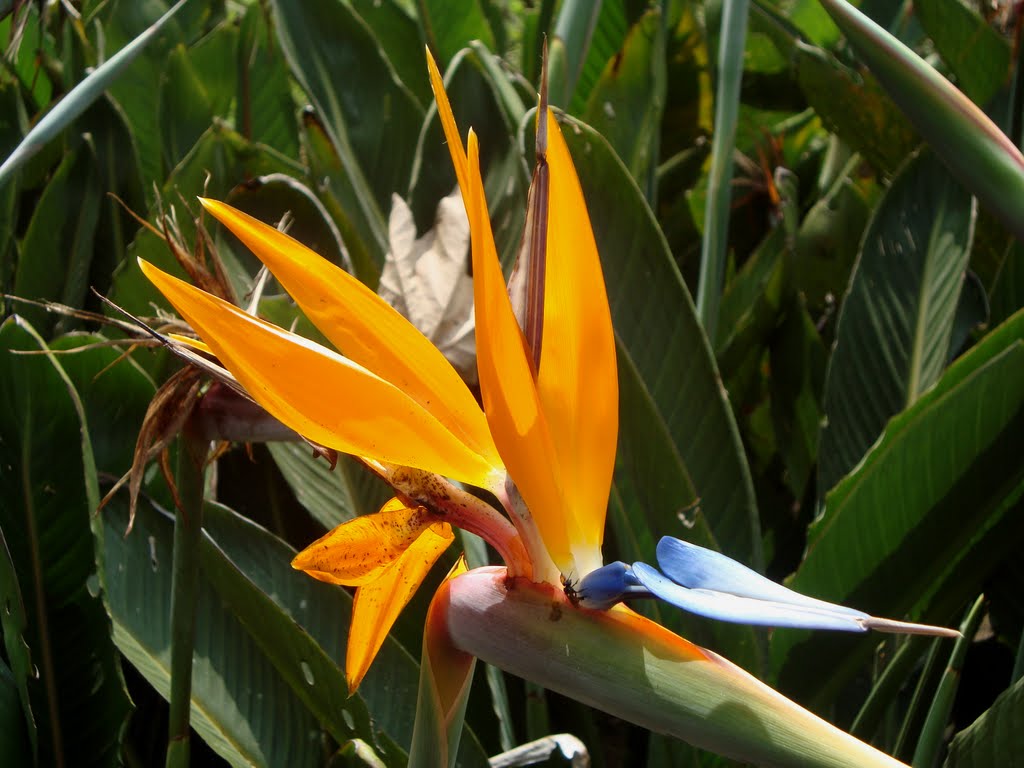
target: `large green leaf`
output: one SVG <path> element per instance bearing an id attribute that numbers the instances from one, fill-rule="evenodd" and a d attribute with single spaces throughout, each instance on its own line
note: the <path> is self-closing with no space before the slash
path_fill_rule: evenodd
<path id="1" fill-rule="evenodd" d="M 950 355 L 951 335 L 973 235 L 976 208 L 972 198 L 954 180 L 933 155 L 924 152 L 906 164 L 878 206 L 862 240 L 861 250 L 839 318 L 835 344 L 825 384 L 824 417 L 819 453 L 818 494 L 819 500 L 859 461 L 892 416 L 910 405 L 939 378 Z"/>
<path id="2" fill-rule="evenodd" d="M 422 0 L 419 4 L 420 15 L 419 19 L 424 36 L 429 47 L 439 58 L 439 64 L 444 68 L 459 50 L 470 40 L 479 40 L 489 49 L 496 50 L 495 36 L 488 22 L 482 0 L 470 0 L 459 3 L 453 3 L 447 0 Z"/>
<path id="3" fill-rule="evenodd" d="M 426 107 L 433 98 L 428 79 L 425 75 L 422 34 L 417 20 L 410 15 L 409 4 L 396 0 L 350 0 L 350 5 L 370 28 L 393 67 L 399 79 L 415 96 L 422 107 Z"/>
<path id="4" fill-rule="evenodd" d="M 346 591 L 318 582 L 289 567 L 295 551 L 274 536 L 222 506 L 210 504 L 204 513 L 207 530 L 201 546 L 202 574 L 199 593 L 192 713 L 193 725 L 204 739 L 232 764 L 320 765 L 321 727 L 341 742 L 357 736 L 373 746 L 389 765 L 403 765 L 411 736 L 418 665 L 396 642 L 388 640 L 356 696 L 348 699 L 341 665 L 352 600 Z M 132 534 L 125 539 L 126 505 L 116 501 L 105 516 L 105 552 L 115 635 L 122 652 L 163 696 L 168 694 L 170 649 L 168 615 L 170 600 L 170 566 L 173 517 L 147 504 L 142 504 Z M 473 737 L 464 740 L 467 764 L 481 764 L 482 755 Z"/>
<path id="5" fill-rule="evenodd" d="M 165 64 L 165 76 L 162 83 L 158 115 L 166 167 L 174 168 L 213 123 L 215 117 L 228 118 L 236 95 L 235 80 L 241 77 L 242 64 L 240 57 L 238 25 L 233 22 L 225 22 L 190 47 L 180 44 L 171 51 Z M 237 127 L 241 132 L 246 126 L 241 125 Z M 235 77 L 225 75 L 233 72 Z"/>
<path id="6" fill-rule="evenodd" d="M 706 518 L 719 548 L 734 557 L 761 567 L 760 534 L 749 472 L 732 413 L 720 382 L 709 344 L 698 322 L 690 296 L 642 194 L 607 142 L 588 126 L 564 118 L 563 127 L 584 191 L 602 264 L 621 355 L 627 356 L 686 470 L 702 516 Z M 638 466 L 633 482 L 643 491 L 642 502 L 662 515 L 662 529 L 653 532 L 655 536 L 681 533 L 676 515 L 696 501 L 685 483 L 677 484 L 679 492 L 662 497 L 661 488 L 648 484 L 643 475 L 650 469 Z M 620 469 L 630 467 L 628 451 L 619 460 Z M 623 413 L 620 420 L 626 424 L 631 415 Z"/>
<path id="7" fill-rule="evenodd" d="M 363 227 L 381 243 L 386 242 L 386 216 L 392 193 L 407 186 L 423 111 L 415 97 L 398 78 L 369 27 L 347 4 L 338 0 L 274 0 L 277 35 L 293 72 L 320 113 L 346 176 L 346 187 L 338 192 L 342 206 L 353 215 L 361 215 Z M 338 87 L 350 77 L 358 83 L 358 87 Z"/>
<path id="8" fill-rule="evenodd" d="M 1010 47 L 1005 39 L 983 18 L 960 0 L 916 0 L 914 7 L 915 14 L 956 77 L 960 88 L 977 104 L 985 106 L 1007 79 L 1010 66 Z"/>
<path id="9" fill-rule="evenodd" d="M 91 508 L 82 451 L 84 427 L 65 380 L 51 361 L 43 356 L 17 356 L 14 350 L 40 351 L 39 340 L 11 317 L 0 326 L 0 465 L 5 469 L 0 474 L 0 522 L 20 584 L 28 621 L 24 636 L 38 672 L 27 682 L 38 729 L 40 762 L 46 764 L 71 760 L 80 765 L 116 765 L 120 749 L 120 733 L 130 704 L 121 679 L 119 661 L 110 636 L 110 624 L 101 601 L 90 527 Z"/>
<path id="10" fill-rule="evenodd" d="M 914 126 L 961 183 L 1012 232 L 1020 238 L 1024 233 L 1024 218 L 1021 214 L 1024 188 L 1024 157 L 1011 140 L 978 108 L 930 65 L 893 36 L 844 0 L 819 0 L 843 31 L 854 49 Z"/>
<path id="11" fill-rule="evenodd" d="M 161 89 L 157 86 L 162 80 L 170 51 L 178 44 L 190 44 L 202 34 L 208 25 L 224 14 L 223 1 L 200 3 L 186 3 L 176 16 L 163 26 L 161 32 L 120 76 L 110 89 L 110 94 L 124 111 L 138 147 L 139 159 L 145 193 L 151 196 L 154 184 L 161 185 L 168 169 L 163 163 L 161 126 L 159 116 Z M 101 4 L 94 24 L 89 26 L 102 31 L 102 39 L 97 40 L 97 47 L 126 45 L 168 11 L 169 3 L 165 0 L 139 0 L 131 3 L 124 2 Z"/>
<path id="12" fill-rule="evenodd" d="M 608 140 L 628 168 L 648 199 L 654 201 L 655 171 L 659 158 L 661 121 L 666 99 L 666 74 L 664 21 L 660 10 L 651 10 L 644 14 L 630 30 L 617 54 L 608 61 L 588 97 L 582 118 Z"/>
<path id="13" fill-rule="evenodd" d="M 937 590 L 955 582 L 959 591 L 976 589 L 1008 545 L 1007 536 L 987 535 L 1006 521 L 1020 520 L 1016 505 L 1024 489 L 1024 465 L 1019 458 L 1024 452 L 1024 313 L 1019 312 L 952 365 L 933 388 L 889 422 L 882 436 L 861 463 L 829 494 L 824 516 L 810 529 L 806 557 L 789 584 L 799 591 L 884 616 L 946 621 L 957 607 L 945 604 Z M 805 632 L 778 630 L 773 638 L 772 654 L 782 687 L 824 702 L 846 681 L 874 645 L 873 639 L 812 636 Z"/>
<path id="14" fill-rule="evenodd" d="M 192 726 L 210 746 L 233 766 L 281 764 L 319 766 L 321 734 L 316 720 L 262 652 L 254 639 L 213 590 L 207 580 L 201 578 L 197 604 L 197 624 L 192 689 Z M 109 604 L 114 626 L 114 638 L 123 655 L 164 698 L 170 695 L 170 614 L 173 519 L 145 501 L 140 502 L 131 535 L 125 536 L 128 504 L 117 498 L 104 511 L 103 551 Z"/>
<path id="15" fill-rule="evenodd" d="M 826 52 L 802 43 L 797 43 L 795 50 L 797 80 L 809 103 L 820 116 L 824 125 L 881 171 L 892 174 L 920 139 L 886 93 L 869 73 L 862 74 L 854 72 Z"/>
<path id="16" fill-rule="evenodd" d="M 269 14 L 258 4 L 252 4 L 247 10 L 240 27 L 239 47 L 236 56 L 238 74 L 236 86 L 235 123 L 237 130 L 249 140 L 269 146 L 290 157 L 298 157 L 298 125 L 296 117 L 297 106 L 294 100 L 287 62 L 281 49 L 275 43 L 269 24 Z"/>
<path id="17" fill-rule="evenodd" d="M 0 755 L 7 754 L 19 747 L 18 741 L 23 739 L 27 748 L 24 763 L 35 763 L 38 752 L 38 735 L 29 689 L 30 680 L 34 677 L 32 666 L 31 651 L 25 639 L 27 628 L 27 615 L 14 563 L 1 526 L 0 528 L 0 598 L 3 602 L 4 609 L 0 614 L 0 634 L 3 638 L 3 671 L 5 692 L 3 710 L 3 727 L 0 731 L 11 733 L 10 740 L 0 750 Z M 13 691 L 13 706 L 8 702 L 11 697 L 9 691 Z"/>
<path id="18" fill-rule="evenodd" d="M 109 88 L 132 63 L 135 58 L 158 36 L 162 28 L 170 22 L 178 11 L 186 4 L 188 0 L 180 0 L 149 27 L 95 69 L 73 89 L 42 119 L 37 123 L 12 154 L 6 158 L 0 168 L 0 185 L 4 184 L 19 167 L 70 124 Z"/>
<path id="19" fill-rule="evenodd" d="M 26 299 L 58 301 L 73 306 L 81 306 L 87 293 L 97 223 L 100 215 L 101 193 L 91 144 L 83 141 L 64 157 L 54 177 L 46 187 L 34 210 L 22 244 L 22 256 L 18 263 L 14 285 L 15 294 Z M 34 326 L 47 333 L 56 321 L 39 308 L 27 307 L 23 313 Z"/>
<path id="20" fill-rule="evenodd" d="M 19 698 L 19 685 L 3 658 L 0 658 L 0 759 L 7 765 L 20 765 L 27 766 L 35 763 L 29 736 Z"/>
<path id="21" fill-rule="evenodd" d="M 1020 680 L 1002 693 L 992 706 L 970 726 L 957 733 L 949 747 L 949 753 L 943 764 L 944 768 L 979 768 L 987 766 L 1020 764 L 1024 759 L 1024 731 L 1020 727 L 1020 717 L 1024 707 L 1024 680 Z"/>
<path id="22" fill-rule="evenodd" d="M 314 460 L 307 445 L 303 443 L 269 443 L 268 448 L 276 464 L 301 505 L 325 528 L 330 529 L 359 515 L 375 512 L 387 498 L 383 484 L 364 467 L 351 457 L 339 455 L 336 467 L 332 470 L 325 460 Z"/>

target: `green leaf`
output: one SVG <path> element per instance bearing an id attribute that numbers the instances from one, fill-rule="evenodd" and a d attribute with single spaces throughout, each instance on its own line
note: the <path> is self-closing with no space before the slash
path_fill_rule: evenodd
<path id="1" fill-rule="evenodd" d="M 355 275 L 368 286 L 377 286 L 388 248 L 386 232 L 381 221 L 367 218 L 354 202 L 356 192 L 346 172 L 341 158 L 319 117 L 310 110 L 303 112 L 300 141 L 308 166 L 307 183 L 315 191 L 337 227 L 351 258 Z"/>
<path id="2" fill-rule="evenodd" d="M 917 134 L 871 73 L 857 73 L 843 65 L 825 51 L 797 42 L 795 49 L 797 80 L 809 103 L 820 117 L 825 126 L 882 172 L 893 173 L 919 141 Z"/>
<path id="3" fill-rule="evenodd" d="M 605 66 L 600 77 L 590 92 L 582 118 L 609 141 L 649 200 L 654 200 L 656 166 L 658 162 L 662 115 L 666 99 L 666 78 L 664 22 L 660 11 L 651 9 L 630 30 L 617 54 Z"/>
<path id="4" fill-rule="evenodd" d="M 56 301 L 72 306 L 82 306 L 86 295 L 93 252 L 95 233 L 100 214 L 101 196 L 92 147 L 84 142 L 66 155 L 33 211 L 22 245 L 22 255 L 18 263 L 14 285 L 14 294 L 27 299 Z M 55 319 L 40 308 L 26 306 L 24 314 L 31 324 L 48 334 L 55 324 Z"/>
<path id="5" fill-rule="evenodd" d="M 270 15 L 258 4 L 251 4 L 242 20 L 236 64 L 238 71 L 234 124 L 239 132 L 251 141 L 269 146 L 290 157 L 298 157 L 299 147 L 298 138 L 297 107 L 292 92 L 287 62 L 268 25 Z"/>
<path id="6" fill-rule="evenodd" d="M 173 168 L 181 161 L 217 118 L 226 119 L 230 117 L 236 96 L 236 79 L 260 74 L 250 71 L 252 63 L 241 59 L 238 24 L 233 21 L 225 21 L 190 47 L 180 43 L 172 50 L 166 60 L 159 103 L 158 117 L 163 143 L 165 167 Z M 252 127 L 250 114 L 250 125 L 241 124 L 236 127 L 240 132 Z M 278 101 L 278 119 L 289 116 L 286 110 L 282 115 Z M 260 83 L 258 90 L 263 90 L 266 84 Z M 274 147 L 282 152 L 285 147 Z"/>
<path id="7" fill-rule="evenodd" d="M 802 302 L 794 300 L 770 346 L 770 382 L 772 422 L 784 469 L 783 479 L 795 499 L 802 499 L 813 472 L 817 457 L 822 395 L 827 355 L 817 329 Z"/>
<path id="8" fill-rule="evenodd" d="M 423 40 L 418 22 L 407 9 L 407 5 L 395 0 L 351 0 L 350 4 L 372 31 L 383 51 L 387 56 L 399 79 L 415 96 L 420 106 L 426 108 L 433 98 L 428 79 L 425 75 Z"/>
<path id="9" fill-rule="evenodd" d="M 698 317 L 709 338 L 716 339 L 721 295 L 723 289 L 728 253 L 728 233 L 732 202 L 733 165 L 740 106 L 741 86 L 749 4 L 748 0 L 734 0 L 723 5 L 718 56 L 718 81 L 715 99 L 714 132 L 712 139 L 711 165 L 708 173 L 706 205 L 704 212 L 700 267 L 696 301 Z"/>
<path id="10" fill-rule="evenodd" d="M 84 425 L 70 398 L 66 381 L 46 356 L 15 356 L 14 350 L 40 350 L 38 337 L 24 328 L 18 318 L 8 318 L 0 327 L 0 464 L 5 469 L 0 474 L 0 523 L 11 554 L 26 609 L 27 627 L 23 635 L 38 671 L 28 685 L 39 736 L 39 759 L 43 765 L 72 758 L 80 765 L 116 765 L 120 751 L 120 735 L 130 703 L 125 692 L 98 581 L 90 525 L 91 510 L 82 453 Z"/>
<path id="11" fill-rule="evenodd" d="M 276 464 L 301 505 L 322 525 L 329 530 L 354 517 L 375 512 L 387 500 L 386 487 L 353 457 L 339 456 L 336 468 L 332 471 L 326 461 L 312 458 L 308 446 L 303 443 L 269 443 L 268 448 Z"/>
<path id="12" fill-rule="evenodd" d="M 984 107 L 1009 78 L 1011 49 L 1005 39 L 979 14 L 959 0 L 917 0 L 914 5 L 914 12 L 924 29 L 934 42 L 936 49 L 953 72 L 962 91 L 977 104 Z"/>
<path id="13" fill-rule="evenodd" d="M 10 742 L 0 746 L 0 756 L 19 747 L 17 742 L 24 738 L 25 756 L 24 764 L 36 764 L 38 753 L 38 734 L 29 691 L 29 685 L 34 676 L 30 649 L 25 638 L 28 629 L 26 611 L 14 564 L 2 527 L 0 527 L 0 599 L 4 605 L 0 615 L 0 628 L 4 644 L 3 670 L 4 675 L 3 716 L 4 727 L 0 729 L 0 734 L 10 733 Z M 18 714 L 14 714 L 8 689 L 12 691 Z"/>
<path id="14" fill-rule="evenodd" d="M 977 590 L 988 569 L 999 561 L 1001 552 L 1018 538 L 987 535 L 1019 520 L 1018 502 L 1024 491 L 1024 466 L 1007 458 L 1024 452 L 1024 313 L 1018 313 L 955 362 L 931 390 L 890 421 L 882 436 L 860 464 L 828 496 L 825 514 L 809 531 L 806 557 L 788 586 L 805 593 L 895 619 L 908 613 L 912 619 L 946 621 L 957 606 L 945 604 L 939 592 L 955 584 L 958 590 Z M 812 636 L 805 632 L 776 630 L 771 653 L 783 688 L 826 702 L 865 658 L 874 644 L 873 639 Z"/>
<path id="15" fill-rule="evenodd" d="M 563 117 L 563 131 L 581 180 L 602 263 L 614 323 L 627 363 L 636 370 L 661 422 L 685 465 L 701 507 L 705 509 L 718 547 L 733 557 L 761 567 L 760 536 L 750 476 L 733 416 L 719 379 L 708 341 L 699 325 L 691 299 L 652 214 L 634 181 L 605 140 L 589 127 Z M 679 533 L 676 515 L 694 501 L 692 495 L 662 498 L 657 487 L 648 485 L 641 474 L 634 479 L 652 508 L 665 516 L 657 535 Z M 620 423 L 627 423 L 629 416 L 623 413 Z M 628 456 L 622 456 L 619 463 L 629 462 Z"/>
<path id="16" fill-rule="evenodd" d="M 485 0 L 470 0 L 460 3 L 453 3 L 446 0 L 422 0 L 418 3 L 420 15 L 419 21 L 428 45 L 438 58 L 438 62 L 443 71 L 456 53 L 464 47 L 467 41 L 480 40 L 487 49 L 496 50 L 495 37 L 484 11 Z"/>
<path id="17" fill-rule="evenodd" d="M 320 765 L 320 730 L 315 719 L 261 651 L 257 643 L 215 593 L 206 579 L 199 579 L 191 721 L 193 727 L 212 749 L 234 766 L 258 764 Z M 109 603 L 114 626 L 114 639 L 123 655 L 163 697 L 170 696 L 170 618 L 173 518 L 157 510 L 146 499 L 140 501 L 132 533 L 126 537 L 127 503 L 119 496 L 104 509 L 103 547 Z"/>
<path id="18" fill-rule="evenodd" d="M 1010 765 L 1024 761 L 1024 734 L 1020 727 L 1020 714 L 1024 706 L 1024 680 L 1019 680 L 998 697 L 991 707 L 972 724 L 955 735 L 949 747 L 949 753 L 943 764 L 944 768 L 979 768 L 983 766 Z"/>
<path id="19" fill-rule="evenodd" d="M 61 131 L 68 126 L 92 103 L 99 98 L 185 4 L 189 0 L 179 0 L 171 9 L 141 34 L 98 67 L 71 91 L 42 119 L 37 123 L 15 150 L 0 166 L 0 187 L 4 184 L 19 167 Z"/>
<path id="20" fill-rule="evenodd" d="M 835 344 L 825 384 L 824 404 L 825 418 L 819 450 L 818 495 L 819 500 L 859 461 L 892 416 L 910 405 L 939 378 L 948 360 L 953 327 L 972 240 L 976 212 L 973 200 L 955 181 L 931 153 L 923 153 L 906 164 L 880 202 L 862 240 L 861 250 L 839 318 Z"/>
<path id="21" fill-rule="evenodd" d="M 25 766 L 36 764 L 28 733 L 28 725 L 25 720 L 20 701 L 19 685 L 3 658 L 0 658 L 0 759 L 6 765 L 21 765 Z"/>
<path id="22" fill-rule="evenodd" d="M 408 185 L 415 147 L 416 136 L 423 119 L 423 110 L 407 87 L 400 82 L 369 27 L 344 3 L 327 0 L 275 0 L 272 5 L 276 17 L 278 38 L 293 71 L 322 118 L 345 175 L 345 187 L 338 196 L 343 207 L 353 215 L 358 214 L 379 245 L 386 242 L 386 215 L 392 193 Z M 339 81 L 358 73 L 358 88 L 339 88 Z"/>
<path id="23" fill-rule="evenodd" d="M 927 63 L 887 32 L 843 0 L 820 0 L 847 37 L 856 52 L 866 63 L 892 98 L 957 179 L 1003 222 L 1004 226 L 1019 238 L 1024 236 L 1024 157 L 1006 135 L 970 101 Z"/>
<path id="24" fill-rule="evenodd" d="M 961 636 L 957 639 L 932 700 L 914 752 L 913 766 L 932 766 L 936 764 L 938 756 L 946 743 L 946 730 L 963 673 L 966 657 L 981 624 L 986 615 L 984 595 L 976 598 L 959 627 Z"/>
<path id="25" fill-rule="evenodd" d="M 864 230 L 881 194 L 881 185 L 876 182 L 860 155 L 854 155 L 845 165 L 826 191 L 813 205 L 803 218 L 794 245 L 794 264 L 792 272 L 796 289 L 805 295 L 809 307 L 816 311 L 846 292 L 851 271 L 855 262 Z"/>

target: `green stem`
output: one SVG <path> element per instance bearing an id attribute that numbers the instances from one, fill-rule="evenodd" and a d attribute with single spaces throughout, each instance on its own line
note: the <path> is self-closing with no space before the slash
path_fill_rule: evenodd
<path id="1" fill-rule="evenodd" d="M 736 128 L 738 117 L 749 0 L 725 0 L 721 26 L 715 118 L 711 168 L 709 176 L 697 300 L 697 314 L 713 347 L 714 346 L 718 314 L 727 253 L 729 217 L 731 204 L 731 185 Z"/>
<path id="2" fill-rule="evenodd" d="M 905 681 L 910 671 L 920 658 L 931 638 L 921 635 L 908 636 L 881 675 L 855 719 L 849 732 L 861 739 L 870 740 L 876 731 L 885 711 Z"/>
<path id="3" fill-rule="evenodd" d="M 176 475 L 177 490 L 180 507 L 176 512 L 174 538 L 171 609 L 171 684 L 168 744 L 166 768 L 187 768 L 189 760 L 191 685 L 198 586 L 199 553 L 204 495 L 204 472 L 210 441 L 204 437 L 194 418 L 190 418 L 181 434 Z"/>
<path id="4" fill-rule="evenodd" d="M 962 635 L 956 642 L 949 661 L 933 700 L 919 738 L 912 762 L 913 768 L 928 768 L 936 763 L 936 758 L 943 743 L 945 730 L 952 707 L 965 657 L 984 615 L 984 595 L 977 598 L 960 628 Z"/>
<path id="5" fill-rule="evenodd" d="M 914 734 L 919 732 L 924 716 L 922 712 L 926 702 L 934 693 L 940 671 L 942 642 L 940 638 L 935 638 L 932 642 L 909 705 L 904 713 L 903 722 L 897 737 L 893 753 L 896 757 L 901 757 L 909 752 L 908 746 Z"/>

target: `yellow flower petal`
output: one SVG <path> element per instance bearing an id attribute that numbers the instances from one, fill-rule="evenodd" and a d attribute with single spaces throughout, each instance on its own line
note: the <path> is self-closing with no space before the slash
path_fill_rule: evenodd
<path id="1" fill-rule="evenodd" d="M 356 690 L 397 617 L 413 595 L 434 563 L 451 543 L 454 537 L 450 526 L 445 523 L 434 523 L 375 581 L 358 588 L 353 606 L 351 624 L 346 656 L 346 675 L 351 693 Z"/>
<path id="2" fill-rule="evenodd" d="M 437 518 L 422 507 L 409 507 L 397 498 L 392 498 L 376 513 L 357 517 L 340 525 L 308 546 L 293 559 L 292 567 L 324 582 L 348 586 L 362 586 L 375 580 L 404 553 Z"/>
<path id="3" fill-rule="evenodd" d="M 175 333 L 171 333 L 166 335 L 171 339 L 191 348 L 209 355 L 213 356 L 212 350 L 203 341 L 194 338 Z"/>
<path id="4" fill-rule="evenodd" d="M 555 445 L 563 487 L 572 490 L 566 494 L 567 513 L 575 519 L 576 529 L 571 534 L 577 558 L 597 562 L 576 562 L 583 574 L 601 565 L 600 551 L 617 441 L 618 417 L 618 385 L 614 336 L 604 280 L 583 193 L 567 147 L 554 115 L 547 111 L 549 183 L 545 293 L 543 333 L 537 387 Z"/>
<path id="5" fill-rule="evenodd" d="M 573 570 L 571 545 L 565 525 L 563 494 L 559 482 L 559 467 L 548 425 L 542 410 L 521 332 L 512 310 L 493 240 L 479 166 L 479 152 L 475 133 L 469 133 L 469 189 L 462 189 L 470 221 L 478 343 L 477 347 L 478 369 L 485 409 L 494 439 L 509 473 L 526 503 L 555 565 L 565 574 Z"/>
<path id="6" fill-rule="evenodd" d="M 273 326 L 140 260 L 143 272 L 170 301 L 250 395 L 274 417 L 312 441 L 348 453 L 434 472 L 486 488 L 493 480 L 494 466 L 470 449 L 419 404 L 395 386 L 340 355 L 305 338 Z"/>
<path id="7" fill-rule="evenodd" d="M 493 466 L 501 465 L 481 409 L 466 385 L 440 351 L 405 318 L 357 279 L 287 235 L 221 202 L 201 198 L 205 208 L 241 240 L 268 268 L 318 329 L 347 357 L 392 383 L 411 397 Z"/>

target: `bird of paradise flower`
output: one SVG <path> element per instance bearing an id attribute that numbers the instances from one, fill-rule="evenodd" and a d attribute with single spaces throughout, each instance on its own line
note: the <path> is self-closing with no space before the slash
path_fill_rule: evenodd
<path id="1" fill-rule="evenodd" d="M 865 631 L 874 628 L 944 633 L 948 630 L 889 621 L 793 593 L 724 556 L 668 537 L 657 547 L 661 572 L 644 563 L 603 565 L 601 546 L 617 438 L 617 377 L 613 331 L 600 262 L 580 184 L 557 122 L 543 100 L 538 117 L 538 161 L 513 304 L 501 271 L 487 213 L 476 135 L 462 142 L 436 66 L 428 54 L 430 79 L 470 225 L 477 336 L 477 360 L 483 408 L 438 350 L 405 319 L 357 280 L 286 235 L 220 202 L 204 199 L 201 204 L 255 253 L 340 353 L 267 323 L 140 260 L 144 272 L 204 340 L 194 345 L 212 353 L 267 412 L 314 443 L 358 456 L 390 483 L 397 493 L 379 512 L 344 523 L 296 555 L 292 565 L 323 581 L 357 588 L 345 666 L 350 690 L 355 691 L 400 611 L 453 539 L 452 525 L 482 536 L 502 557 L 504 568 L 455 569 L 434 597 L 425 634 L 420 709 L 414 743 L 433 732 L 433 745 L 452 758 L 475 656 L 646 726 L 754 762 L 835 765 L 899 764 L 806 712 L 738 668 L 630 611 L 621 601 L 651 595 L 708 617 L 759 624 Z M 499 502 L 503 514 L 465 486 L 486 490 Z M 726 711 L 733 706 L 753 714 L 755 725 Z"/>

